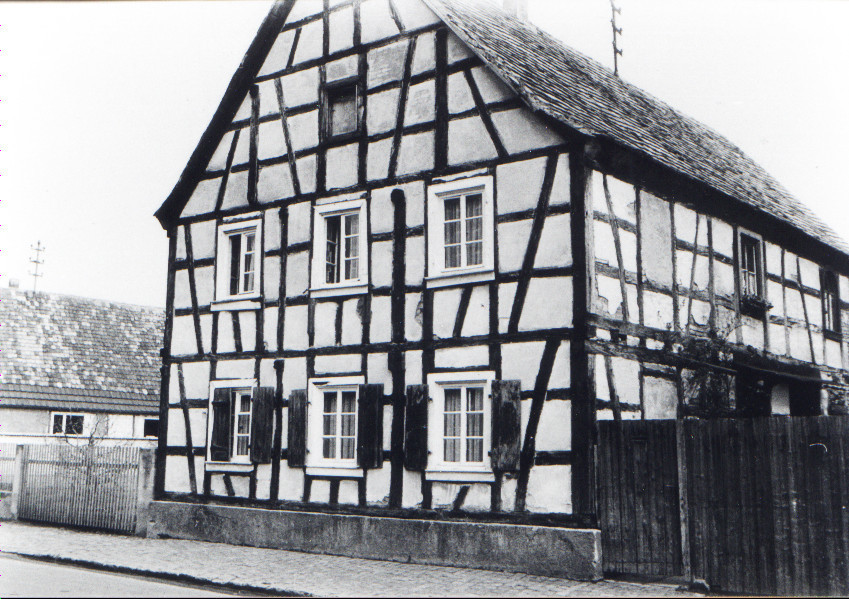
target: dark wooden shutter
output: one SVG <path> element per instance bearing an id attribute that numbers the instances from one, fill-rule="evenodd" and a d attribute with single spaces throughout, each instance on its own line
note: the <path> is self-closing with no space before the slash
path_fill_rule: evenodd
<path id="1" fill-rule="evenodd" d="M 212 405 L 212 431 L 210 445 L 210 460 L 215 461 L 229 461 L 232 449 L 232 435 L 231 388 L 218 388 L 214 390 Z"/>
<path id="2" fill-rule="evenodd" d="M 411 385 L 407 387 L 404 452 L 404 464 L 407 469 L 413 471 L 424 471 L 427 465 L 428 451 L 427 442 L 428 428 L 427 430 L 429 394 L 427 385 Z"/>
<path id="3" fill-rule="evenodd" d="M 368 469 L 381 468 L 383 464 L 383 408 L 384 386 L 380 384 L 359 385 L 358 427 L 357 448 L 357 460 L 360 467 Z"/>
<path id="4" fill-rule="evenodd" d="M 306 463 L 306 454 L 307 404 L 307 394 L 306 390 L 295 390 L 290 394 L 288 412 L 288 440 L 287 459 L 289 467 L 304 467 Z"/>
<path id="5" fill-rule="evenodd" d="M 492 436 L 491 460 L 493 470 L 502 472 L 518 470 L 521 447 L 521 382 L 516 380 L 494 380 L 492 384 Z"/>
<path id="6" fill-rule="evenodd" d="M 274 413 L 275 389 L 271 387 L 261 387 L 253 389 L 252 398 L 252 412 L 251 423 L 250 452 L 251 462 L 259 464 L 267 464 L 271 462 L 273 433 Z"/>

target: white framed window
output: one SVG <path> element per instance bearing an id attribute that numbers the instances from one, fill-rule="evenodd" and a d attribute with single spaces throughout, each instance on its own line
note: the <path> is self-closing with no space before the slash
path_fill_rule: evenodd
<path id="1" fill-rule="evenodd" d="M 428 286 L 434 287 L 460 281 L 488 280 L 492 277 L 494 266 L 494 229 L 492 176 L 477 176 L 431 185 L 428 190 Z"/>
<path id="2" fill-rule="evenodd" d="M 260 276 L 262 264 L 261 242 L 262 236 L 262 219 L 240 217 L 230 222 L 226 222 L 219 226 L 216 262 L 216 301 L 227 302 L 258 299 L 260 295 Z"/>
<path id="3" fill-rule="evenodd" d="M 428 445 L 430 452 L 426 475 L 428 479 L 437 480 L 490 480 L 492 476 L 490 455 L 492 421 L 491 389 L 494 371 L 462 372 L 439 373 L 428 375 L 428 383 L 433 401 L 432 409 L 428 409 Z"/>
<path id="4" fill-rule="evenodd" d="M 84 423 L 85 419 L 83 414 L 65 413 L 53 413 L 51 416 L 51 434 L 56 435 L 79 436 L 83 434 L 84 430 Z"/>
<path id="5" fill-rule="evenodd" d="M 335 378 L 310 379 L 308 389 L 307 432 L 307 473 L 332 474 L 336 472 L 349 473 L 353 471 L 361 472 L 358 463 L 357 449 L 360 385 L 364 384 L 364 377 L 333 377 Z"/>
<path id="6" fill-rule="evenodd" d="M 739 237 L 740 259 L 740 280 L 741 296 L 759 298 L 763 297 L 763 252 L 761 239 L 755 235 L 740 231 Z"/>
<path id="7" fill-rule="evenodd" d="M 362 198 L 343 200 L 325 200 L 315 207 L 313 261 L 311 286 L 314 295 L 321 296 L 366 293 L 368 280 L 367 240 L 366 223 L 366 201 Z"/>
<path id="8" fill-rule="evenodd" d="M 250 464 L 252 407 L 256 383 L 253 379 L 229 380 L 213 381 L 210 385 L 211 404 L 208 414 L 207 462 L 242 464 Z"/>

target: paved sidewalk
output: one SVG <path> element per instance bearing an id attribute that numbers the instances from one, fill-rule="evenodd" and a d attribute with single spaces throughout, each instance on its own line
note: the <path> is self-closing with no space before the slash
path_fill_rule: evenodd
<path id="1" fill-rule="evenodd" d="M 0 525 L 0 552 L 76 561 L 106 568 L 175 577 L 189 577 L 197 581 L 280 593 L 325 596 L 576 596 L 657 596 L 684 597 L 701 595 L 676 591 L 675 585 L 606 581 L 590 583 L 521 574 L 448 567 L 408 564 L 193 541 L 143 538 L 80 531 L 3 521 Z"/>

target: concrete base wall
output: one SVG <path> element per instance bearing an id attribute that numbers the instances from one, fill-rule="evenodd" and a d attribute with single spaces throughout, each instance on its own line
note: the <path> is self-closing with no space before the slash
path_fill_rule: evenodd
<path id="1" fill-rule="evenodd" d="M 12 493 L 8 491 L 0 491 L 0 520 L 14 520 L 17 518 L 12 513 Z"/>
<path id="2" fill-rule="evenodd" d="M 583 580 L 601 580 L 602 574 L 600 530 L 572 529 L 496 523 L 453 522 L 274 510 L 266 509 L 156 501 L 150 505 L 147 537 L 165 537 L 220 542 L 242 545 L 425 564 L 500 570 Z"/>

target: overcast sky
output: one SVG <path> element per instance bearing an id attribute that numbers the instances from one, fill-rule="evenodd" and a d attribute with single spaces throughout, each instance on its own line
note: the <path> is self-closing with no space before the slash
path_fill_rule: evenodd
<path id="1" fill-rule="evenodd" d="M 17 278 L 24 289 L 33 288 L 31 247 L 40 240 L 46 248 L 38 289 L 147 305 L 164 305 L 168 240 L 153 215 L 178 178 L 271 2 L 173 1 L 0 3 L 0 287 Z M 849 0 L 617 0 L 622 9 L 621 76 L 722 133 L 762 165 L 845 238 L 849 238 L 849 195 L 842 179 L 849 165 L 849 43 Z M 529 0 L 531 20 L 591 57 L 612 66 L 609 0 Z"/>

